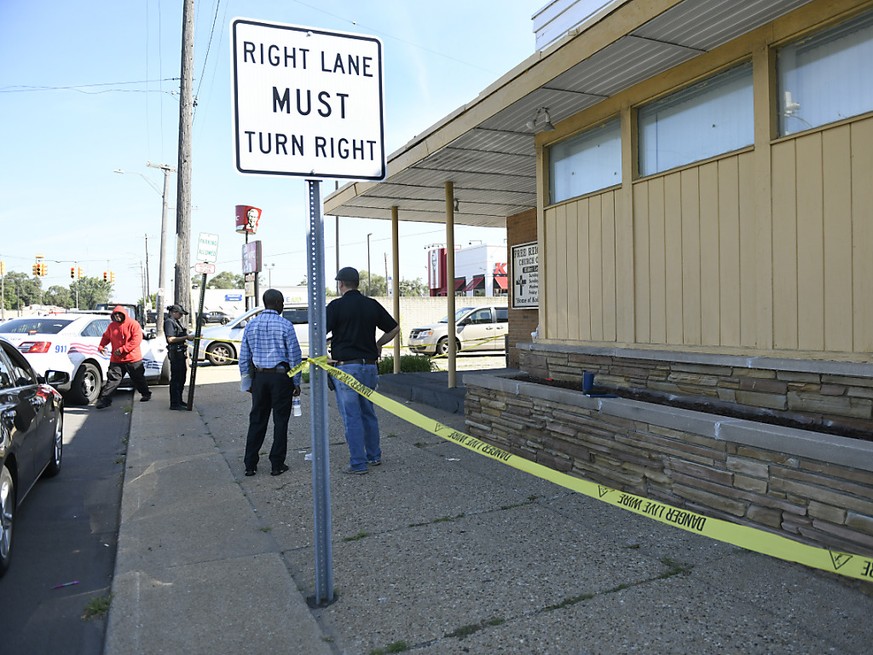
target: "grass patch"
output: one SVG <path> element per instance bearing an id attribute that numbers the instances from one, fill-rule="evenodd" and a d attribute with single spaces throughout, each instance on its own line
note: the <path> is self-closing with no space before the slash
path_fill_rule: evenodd
<path id="1" fill-rule="evenodd" d="M 392 653 L 400 653 L 409 650 L 409 646 L 406 641 L 400 640 L 401 641 L 394 642 L 388 645 L 384 648 L 378 648 L 370 651 L 370 655 L 386 655 Z"/>
<path id="2" fill-rule="evenodd" d="M 543 611 L 552 611 L 565 608 L 594 598 L 595 594 L 591 593 L 587 593 L 571 597 L 565 599 L 559 603 L 545 607 Z"/>
<path id="3" fill-rule="evenodd" d="M 111 594 L 92 599 L 85 608 L 82 615 L 82 620 L 91 620 L 105 617 L 109 610 L 111 599 Z"/>
<path id="4" fill-rule="evenodd" d="M 462 640 L 483 629 L 500 625 L 505 623 L 505 619 L 498 617 L 492 617 L 494 618 L 487 619 L 475 624 L 471 624 L 461 627 L 450 633 L 446 634 L 446 637 Z"/>
<path id="5" fill-rule="evenodd" d="M 371 535 L 369 532 L 362 531 L 352 536 L 343 538 L 343 542 L 351 542 L 361 540 Z"/>

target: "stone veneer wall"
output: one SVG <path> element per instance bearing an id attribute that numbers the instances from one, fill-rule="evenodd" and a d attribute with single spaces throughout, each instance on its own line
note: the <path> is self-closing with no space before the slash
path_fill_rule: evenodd
<path id="1" fill-rule="evenodd" d="M 809 543 L 868 556 L 873 555 L 873 443 L 618 398 L 593 398 L 578 392 L 491 375 L 465 374 L 465 414 L 469 434 L 521 456 L 560 471 L 686 509 L 778 533 Z"/>
<path id="2" fill-rule="evenodd" d="M 873 364 L 779 358 L 749 357 L 632 349 L 575 347 L 534 343 L 516 344 L 519 354 L 519 368 L 536 377 L 581 381 L 583 370 L 595 372 L 595 385 L 609 389 L 635 389 L 690 398 L 701 398 L 766 410 L 771 413 L 795 413 L 835 420 L 853 429 L 873 433 Z"/>

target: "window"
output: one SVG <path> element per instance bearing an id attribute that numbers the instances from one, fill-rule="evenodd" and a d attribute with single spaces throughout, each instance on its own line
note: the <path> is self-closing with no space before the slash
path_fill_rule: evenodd
<path id="1" fill-rule="evenodd" d="M 14 319 L 0 325 L 0 332 L 4 333 L 23 334 L 56 334 L 73 321 L 70 320 L 50 318 L 34 318 Z"/>
<path id="2" fill-rule="evenodd" d="M 621 184 L 621 142 L 620 123 L 618 118 L 549 147 L 550 185 L 550 193 L 551 203 L 556 203 L 612 186 Z"/>
<path id="3" fill-rule="evenodd" d="M 752 66 L 748 63 L 726 71 L 641 108 L 638 113 L 639 135 L 639 169 L 642 176 L 650 175 L 751 145 L 754 139 L 752 75 Z"/>
<path id="4" fill-rule="evenodd" d="M 110 322 L 110 319 L 100 319 L 90 322 L 82 331 L 81 336 L 88 337 L 102 337 Z"/>
<path id="5" fill-rule="evenodd" d="M 7 360 L 2 347 L 0 347 L 0 389 L 10 389 L 13 385 L 14 375 L 11 363 Z"/>
<path id="6" fill-rule="evenodd" d="M 308 309 L 285 309 L 282 316 L 293 324 L 308 324 Z"/>
<path id="7" fill-rule="evenodd" d="M 497 323 L 508 323 L 508 308 L 501 307 L 496 308 L 497 316 Z"/>
<path id="8" fill-rule="evenodd" d="M 873 110 L 873 70 L 870 63 L 873 58 L 873 11 L 856 19 L 781 48 L 777 56 L 779 95 L 779 132 L 783 136 L 854 116 Z"/>

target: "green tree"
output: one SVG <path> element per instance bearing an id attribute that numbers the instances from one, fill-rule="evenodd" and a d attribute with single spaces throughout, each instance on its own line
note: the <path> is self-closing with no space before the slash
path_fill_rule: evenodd
<path id="1" fill-rule="evenodd" d="M 206 289 L 243 289 L 245 286 L 245 279 L 243 275 L 236 274 L 226 271 L 222 271 L 207 281 Z M 202 278 L 202 274 L 197 274 L 192 277 L 192 286 L 199 288 Z"/>
<path id="2" fill-rule="evenodd" d="M 404 297 L 425 297 L 429 295 L 429 290 L 427 285 L 419 277 L 414 280 L 401 279 L 399 286 L 400 288 L 400 295 Z"/>
<path id="3" fill-rule="evenodd" d="M 113 291 L 112 283 L 95 277 L 84 277 L 75 281 L 70 284 L 70 292 L 72 300 L 76 298 L 76 292 L 78 287 L 79 308 L 84 309 L 89 309 L 93 308 L 95 304 L 109 302 Z"/>
<path id="4" fill-rule="evenodd" d="M 44 304 L 54 305 L 68 309 L 74 306 L 74 302 L 69 289 L 59 285 L 53 285 L 47 289 L 43 295 L 43 300 Z"/>
<path id="5" fill-rule="evenodd" d="M 42 293 L 41 278 L 37 277 L 31 277 L 22 272 L 9 272 L 5 277 L 5 305 L 6 309 L 13 309 L 22 308 L 29 305 L 41 303 Z"/>

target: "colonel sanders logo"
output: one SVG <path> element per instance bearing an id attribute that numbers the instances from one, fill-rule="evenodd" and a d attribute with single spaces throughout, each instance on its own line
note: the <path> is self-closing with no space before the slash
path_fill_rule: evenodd
<path id="1" fill-rule="evenodd" d="M 257 230 L 262 211 L 261 209 L 253 206 L 243 205 L 236 205 L 236 231 L 240 233 L 255 234 Z"/>

